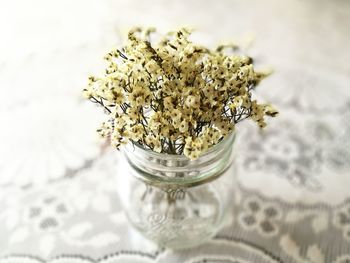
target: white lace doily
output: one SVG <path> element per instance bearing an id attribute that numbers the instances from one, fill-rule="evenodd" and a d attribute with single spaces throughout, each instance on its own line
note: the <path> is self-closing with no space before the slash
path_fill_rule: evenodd
<path id="1" fill-rule="evenodd" d="M 309 1 L 209 1 L 189 0 L 184 2 L 156 0 L 151 2 L 132 0 L 45 1 L 37 0 L 30 2 L 16 0 L 0 2 L 0 27 L 2 34 L 0 45 L 0 234 L 0 263 L 151 263 L 230 263 L 273 262 L 350 263 L 350 55 L 348 51 L 350 20 L 350 3 L 346 1 L 313 0 Z M 143 238 L 130 227 L 123 213 L 116 191 L 118 182 L 122 177 L 119 173 L 118 153 L 102 147 L 94 132 L 102 117 L 102 112 L 80 98 L 80 93 L 86 83 L 87 76 L 102 67 L 102 57 L 105 50 L 121 42 L 123 31 L 133 25 L 157 26 L 164 30 L 182 25 L 191 25 L 199 30 L 196 38 L 206 44 L 213 44 L 216 39 L 247 38 L 255 32 L 257 42 L 247 51 L 254 56 L 259 67 L 272 66 L 276 72 L 259 87 L 258 93 L 260 97 L 277 105 L 281 113 L 277 119 L 272 120 L 265 131 L 261 132 L 249 123 L 241 125 L 238 139 L 235 147 L 238 184 L 233 201 L 234 213 L 231 220 L 213 240 L 195 249 L 180 251 L 172 251 L 159 247 Z"/>

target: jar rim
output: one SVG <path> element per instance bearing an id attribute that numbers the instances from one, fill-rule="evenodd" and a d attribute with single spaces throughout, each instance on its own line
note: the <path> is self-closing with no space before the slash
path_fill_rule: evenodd
<path id="1" fill-rule="evenodd" d="M 189 187 L 196 186 L 201 184 L 206 183 L 215 179 L 222 175 L 232 164 L 232 160 L 231 151 L 227 152 L 225 150 L 225 156 L 223 157 L 228 160 L 223 160 L 222 164 L 215 172 L 211 171 L 201 173 L 188 177 L 174 177 L 162 176 L 147 172 L 141 169 L 134 164 L 126 154 L 126 157 L 129 163 L 134 169 L 138 171 L 137 176 L 142 180 L 150 184 L 157 185 L 163 187 L 177 187 Z M 198 159 L 191 161 L 186 156 L 173 154 L 159 153 L 146 149 L 140 145 L 133 144 L 138 149 L 152 157 L 165 160 L 184 161 L 195 162 L 203 158 L 203 159 L 219 149 L 225 149 L 225 147 L 233 143 L 236 136 L 236 132 L 232 132 L 221 141 L 217 144 L 212 147 L 207 151 L 201 155 L 200 155 Z"/>
<path id="2" fill-rule="evenodd" d="M 180 155 L 178 154 L 160 153 L 145 148 L 140 144 L 136 142 L 137 143 L 133 143 L 134 146 L 143 152 L 147 153 L 148 155 L 163 159 L 184 160 L 189 160 L 188 157 L 182 154 Z M 224 145 L 228 144 L 228 142 L 232 142 L 235 138 L 236 136 L 236 132 L 234 131 L 225 137 L 218 143 L 210 148 L 198 157 L 199 158 L 210 155 L 210 154 L 218 149 Z"/>

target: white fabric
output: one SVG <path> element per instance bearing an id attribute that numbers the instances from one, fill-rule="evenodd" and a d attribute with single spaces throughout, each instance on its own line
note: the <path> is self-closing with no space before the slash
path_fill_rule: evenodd
<path id="1" fill-rule="evenodd" d="M 65 263 L 192 262 L 284 262 L 343 263 L 350 262 L 350 119 L 350 51 L 350 2 L 318 0 L 306 1 L 231 1 L 167 0 L 142 1 L 130 0 L 46 1 L 42 0 L 26 1 L 15 0 L 0 2 L 0 98 L 0 263 Z M 118 153 L 101 145 L 94 132 L 103 115 L 98 109 L 83 100 L 80 94 L 90 73 L 96 73 L 103 68 L 102 57 L 108 48 L 121 43 L 126 29 L 134 25 L 154 25 L 163 31 L 187 24 L 198 29 L 193 38 L 204 44 L 214 45 L 216 41 L 234 39 L 246 46 L 255 34 L 257 41 L 246 51 L 254 57 L 258 67 L 272 66 L 276 72 L 259 87 L 258 96 L 277 105 L 281 113 L 262 133 L 249 123 L 238 127 L 239 137 L 235 146 L 238 184 L 233 200 L 234 212 L 228 225 L 212 241 L 196 249 L 175 252 L 158 247 L 138 235 L 129 225 L 122 211 L 116 191 L 116 185 L 123 175 L 118 173 Z"/>

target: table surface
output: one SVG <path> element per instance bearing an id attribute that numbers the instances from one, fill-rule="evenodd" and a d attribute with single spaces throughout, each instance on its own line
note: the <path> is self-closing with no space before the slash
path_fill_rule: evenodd
<path id="1" fill-rule="evenodd" d="M 0 88 L 1 92 L 0 115 L 0 263 L 71 263 L 184 262 L 188 263 L 211 262 L 279 262 L 350 263 L 350 68 L 350 2 L 345 0 L 331 1 L 322 0 L 214 1 L 186 0 L 123 1 L 101 0 L 73 1 L 16 0 L 1 2 L 0 15 Z M 238 187 L 235 193 L 231 220 L 213 240 L 195 249 L 176 252 L 161 248 L 144 239 L 130 227 L 122 211 L 116 191 L 116 186 L 123 175 L 118 172 L 118 154 L 113 150 L 103 147 L 93 132 L 103 116 L 94 106 L 83 101 L 80 94 L 88 75 L 102 69 L 102 56 L 107 49 L 121 42 L 126 29 L 133 25 L 153 25 L 165 30 L 187 25 L 197 28 L 195 38 L 202 43 L 212 45 L 218 40 L 235 39 L 246 48 L 246 52 L 256 58 L 257 67 L 272 66 L 276 72 L 259 87 L 258 96 L 277 105 L 281 112 L 279 118 L 271 121 L 265 132 L 260 132 L 249 123 L 240 126 L 236 148 L 236 159 Z"/>

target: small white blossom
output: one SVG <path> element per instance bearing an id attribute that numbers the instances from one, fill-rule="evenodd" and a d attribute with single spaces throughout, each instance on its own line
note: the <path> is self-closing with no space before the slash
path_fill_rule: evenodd
<path id="1" fill-rule="evenodd" d="M 183 154 L 192 159 L 196 159 L 204 152 L 234 131 L 235 124 L 245 119 L 250 118 L 262 128 L 266 126 L 265 116 L 275 117 L 278 112 L 271 104 L 260 104 L 252 98 L 252 89 L 271 72 L 255 72 L 253 65 L 253 60 L 249 57 L 235 53 L 238 47 L 232 43 L 220 45 L 214 50 L 205 48 L 190 41 L 191 30 L 183 28 L 165 35 L 156 43 L 150 42 L 150 34 L 156 30 L 152 28 L 144 29 L 137 27 L 129 31 L 126 45 L 119 49 L 115 48 L 109 51 L 104 58 L 107 64 L 104 75 L 97 77 L 93 76 L 89 77 L 88 85 L 83 91 L 84 97 L 103 107 L 109 118 L 98 129 L 100 136 L 110 138 L 111 144 L 117 148 L 126 143 L 131 142 L 137 143 L 156 152 L 175 154 Z"/>

